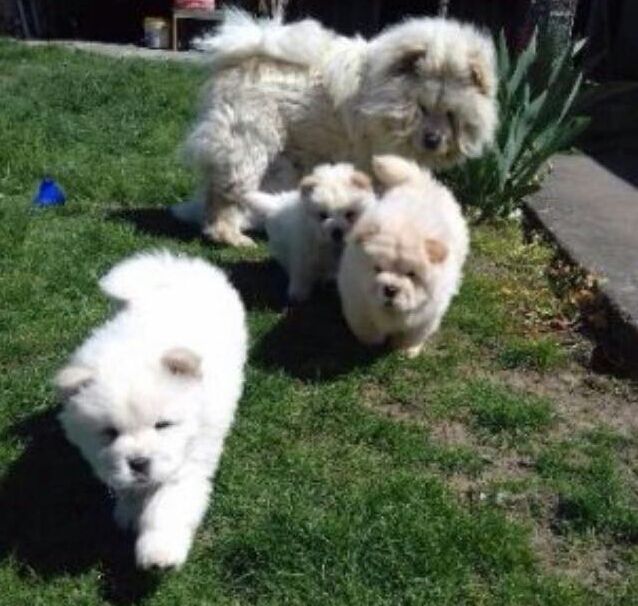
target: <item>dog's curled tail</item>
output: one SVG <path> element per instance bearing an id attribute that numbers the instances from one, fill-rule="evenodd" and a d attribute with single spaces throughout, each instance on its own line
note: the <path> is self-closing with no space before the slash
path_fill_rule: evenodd
<path id="1" fill-rule="evenodd" d="M 372 169 L 374 174 L 381 184 L 386 187 L 393 187 L 404 184 L 411 183 L 422 183 L 431 181 L 432 176 L 429 170 L 420 166 L 415 162 L 399 156 L 391 155 L 376 155 L 372 161 Z"/>
<path id="2" fill-rule="evenodd" d="M 296 198 L 297 194 L 296 190 L 294 191 L 277 194 L 273 194 L 260 191 L 252 191 L 244 194 L 242 202 L 247 209 L 266 219 L 274 215 L 290 202 L 291 198 Z"/>
<path id="3" fill-rule="evenodd" d="M 210 53 L 213 66 L 220 67 L 239 62 L 249 57 L 259 56 L 309 66 L 318 64 L 333 42 L 339 38 L 335 33 L 322 27 L 316 20 L 308 19 L 284 25 L 282 15 L 277 15 L 272 19 L 259 19 L 240 9 L 232 8 L 224 11 L 223 23 L 216 32 L 197 38 L 192 42 L 195 49 Z"/>
<path id="4" fill-rule="evenodd" d="M 99 282 L 100 289 L 110 297 L 120 302 L 129 304 L 141 301 L 176 295 L 186 297 L 196 289 L 198 293 L 205 292 L 207 285 L 216 286 L 221 281 L 227 281 L 222 271 L 201 259 L 175 255 L 165 250 L 156 250 L 137 254 L 115 265 Z"/>

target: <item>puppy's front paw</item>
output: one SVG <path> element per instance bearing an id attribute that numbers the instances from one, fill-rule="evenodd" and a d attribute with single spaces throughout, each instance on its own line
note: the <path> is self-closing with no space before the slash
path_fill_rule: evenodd
<path id="1" fill-rule="evenodd" d="M 135 549 L 137 566 L 142 569 L 158 568 L 162 569 L 175 568 L 179 568 L 185 563 L 190 546 L 190 538 L 186 533 L 154 531 L 149 531 L 140 535 L 137 541 Z"/>
<path id="2" fill-rule="evenodd" d="M 257 245 L 255 241 L 248 236 L 244 234 L 238 234 L 231 243 L 232 244 L 238 247 L 256 247 Z"/>

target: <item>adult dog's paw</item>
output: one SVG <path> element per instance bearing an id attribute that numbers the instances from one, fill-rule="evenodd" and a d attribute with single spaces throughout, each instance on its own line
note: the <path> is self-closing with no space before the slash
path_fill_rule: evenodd
<path id="1" fill-rule="evenodd" d="M 403 350 L 405 354 L 408 359 L 413 359 L 419 356 L 423 348 L 423 343 L 421 343 L 407 348 Z"/>
<path id="2" fill-rule="evenodd" d="M 186 533 L 157 531 L 149 531 L 140 535 L 136 544 L 136 562 L 138 567 L 146 570 L 154 568 L 165 569 L 181 567 L 185 563 L 190 546 L 190 538 Z"/>
<path id="3" fill-rule="evenodd" d="M 223 224 L 221 225 L 213 225 L 204 227 L 202 232 L 204 237 L 216 243 L 236 247 L 255 247 L 256 243 L 248 236 L 242 233 L 236 229 Z"/>

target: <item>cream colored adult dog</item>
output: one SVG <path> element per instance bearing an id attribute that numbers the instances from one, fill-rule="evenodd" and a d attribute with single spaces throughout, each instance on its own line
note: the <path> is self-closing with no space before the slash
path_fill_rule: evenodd
<path id="1" fill-rule="evenodd" d="M 382 344 L 388 340 L 392 346 L 404 350 L 410 357 L 418 355 L 426 339 L 436 331 L 461 282 L 463 265 L 469 249 L 468 230 L 459 206 L 448 189 L 434 179 L 428 171 L 419 168 L 416 163 L 396 156 L 381 156 L 374 159 L 373 170 L 377 178 L 387 190 L 376 204 L 369 206 L 352 230 L 342 257 L 338 275 L 338 287 L 344 315 L 352 331 L 359 340 L 368 345 Z"/>
<path id="2" fill-rule="evenodd" d="M 286 25 L 278 21 L 257 21 L 244 13 L 232 11 L 217 35 L 202 40 L 200 45 L 212 52 L 212 77 L 204 91 L 200 114 L 186 142 L 187 156 L 202 174 L 201 194 L 205 207 L 203 232 L 213 240 L 239 246 L 252 243 L 241 231 L 251 225 L 250 213 L 242 206 L 246 192 L 262 189 L 290 189 L 296 187 L 298 177 L 321 163 L 347 161 L 366 171 L 374 154 L 392 153 L 415 159 L 420 164 L 435 168 L 446 167 L 478 155 L 492 141 L 497 121 L 495 53 L 491 38 L 470 25 L 439 18 L 412 19 L 389 28 L 369 41 L 338 36 L 311 19 Z"/>

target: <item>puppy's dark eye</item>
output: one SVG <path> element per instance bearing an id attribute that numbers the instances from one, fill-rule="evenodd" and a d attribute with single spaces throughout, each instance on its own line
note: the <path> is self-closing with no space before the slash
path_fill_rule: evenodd
<path id="1" fill-rule="evenodd" d="M 329 216 L 327 212 L 323 211 L 319 211 L 318 213 L 318 217 L 321 221 L 325 221 Z"/>
<path id="2" fill-rule="evenodd" d="M 103 438 L 109 442 L 113 442 L 119 435 L 118 431 L 115 427 L 109 426 L 104 428 L 100 433 Z"/>
<path id="3" fill-rule="evenodd" d="M 375 265 L 374 268 L 375 273 L 377 273 L 377 274 L 382 272 L 382 268 L 378 265 Z"/>
<path id="4" fill-rule="evenodd" d="M 428 110 L 424 105 L 420 104 L 419 107 L 420 110 L 423 115 L 428 115 L 429 111 Z"/>
<path id="5" fill-rule="evenodd" d="M 410 271 L 406 273 L 406 275 L 407 277 L 412 280 L 416 278 L 416 274 L 414 271 Z"/>
<path id="6" fill-rule="evenodd" d="M 174 425 L 174 423 L 169 421 L 163 420 L 162 421 L 158 421 L 154 426 L 156 430 L 162 430 L 170 427 Z"/>
<path id="7" fill-rule="evenodd" d="M 354 211 L 347 211 L 344 215 L 344 216 L 347 221 L 352 222 L 357 218 L 357 213 Z"/>

